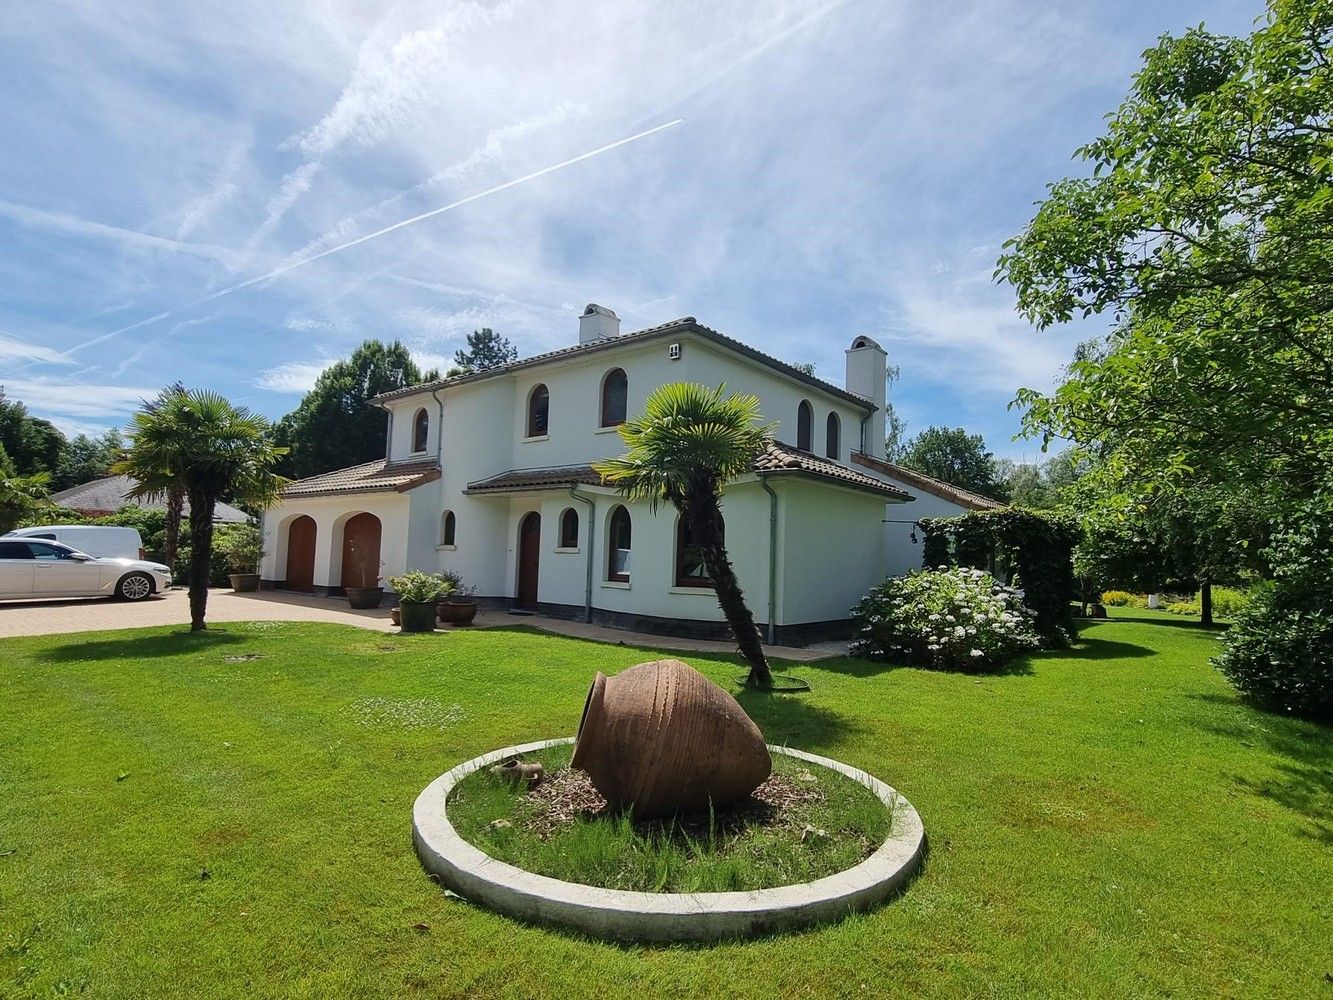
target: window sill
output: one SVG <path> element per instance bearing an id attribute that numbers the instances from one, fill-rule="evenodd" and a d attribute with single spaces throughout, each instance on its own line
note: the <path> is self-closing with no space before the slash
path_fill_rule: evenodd
<path id="1" fill-rule="evenodd" d="M 597 427 L 594 431 L 595 434 L 603 434 L 618 433 L 623 424 L 611 425 L 613 426 Z"/>
<path id="2" fill-rule="evenodd" d="M 602 588 L 611 589 L 627 590 L 631 589 L 631 583 L 627 581 L 601 581 Z"/>
<path id="3" fill-rule="evenodd" d="M 456 551 L 457 548 L 456 544 L 441 544 L 436 546 L 436 551 Z"/>
<path id="4" fill-rule="evenodd" d="M 521 443 L 529 443 L 540 442 L 549 440 L 549 434 L 544 434 L 542 435 L 528 436 L 521 439 Z"/>
<path id="5" fill-rule="evenodd" d="M 581 551 L 580 547 L 576 546 L 574 547 L 555 547 L 554 552 L 558 554 L 576 554 Z"/>
<path id="6" fill-rule="evenodd" d="M 667 589 L 669 594 L 700 596 L 716 597 L 716 593 L 714 588 L 710 586 L 674 586 Z"/>

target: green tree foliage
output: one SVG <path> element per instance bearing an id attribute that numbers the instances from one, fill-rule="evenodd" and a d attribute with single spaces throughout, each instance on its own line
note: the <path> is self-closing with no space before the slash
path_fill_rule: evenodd
<path id="1" fill-rule="evenodd" d="M 27 476 L 40 472 L 56 474 L 66 442 L 63 434 L 50 422 L 30 415 L 23 403 L 7 399 L 0 385 L 0 446 L 7 455 L 16 473 Z"/>
<path id="2" fill-rule="evenodd" d="M 995 471 L 1000 493 L 1014 506 L 1043 510 L 1056 510 L 1068 504 L 1070 487 L 1089 469 L 1087 460 L 1079 460 L 1071 448 L 1039 463 L 1022 463 L 1007 459 L 995 460 Z"/>
<path id="3" fill-rule="evenodd" d="M 375 395 L 439 378 L 438 371 L 421 372 L 406 347 L 396 341 L 386 346 L 378 340 L 366 340 L 346 360 L 335 363 L 320 374 L 313 388 L 305 395 L 295 411 L 284 416 L 276 425 L 275 440 L 288 451 L 281 472 L 291 478 L 303 478 L 385 457 L 386 411 L 367 404 Z"/>
<path id="4" fill-rule="evenodd" d="M 454 359 L 457 372 L 463 374 L 489 369 L 514 362 L 518 356 L 517 348 L 506 338 L 496 333 L 488 326 L 467 335 L 467 349 L 460 349 L 455 352 Z"/>
<path id="5" fill-rule="evenodd" d="M 49 494 L 50 474 L 43 471 L 27 476 L 17 475 L 0 467 L 0 535 L 13 529 L 30 517 L 50 507 Z"/>
<path id="6" fill-rule="evenodd" d="M 112 469 L 131 476 L 138 482 L 132 496 L 164 496 L 174 490 L 184 494 L 190 505 L 190 585 L 191 631 L 205 629 L 208 579 L 213 553 L 215 504 L 225 496 L 264 510 L 275 501 L 284 481 L 275 471 L 285 450 L 272 444 L 269 421 L 241 407 L 236 407 L 219 394 L 173 386 L 135 412 L 131 425 L 129 454 Z"/>
<path id="7" fill-rule="evenodd" d="M 970 435 L 962 428 L 931 426 L 922 431 L 907 442 L 897 460 L 899 464 L 950 484 L 959 488 L 997 499 L 1004 499 L 1001 486 L 996 477 L 995 462 L 981 435 Z"/>
<path id="8" fill-rule="evenodd" d="M 597 463 L 593 467 L 628 499 L 648 501 L 654 509 L 663 501 L 670 503 L 686 521 L 742 655 L 750 666 L 749 684 L 771 688 L 772 678 L 755 624 L 727 554 L 719 495 L 727 482 L 751 471 L 754 459 L 762 451 L 774 425 L 762 425 L 757 396 L 737 394 L 724 397 L 725 384 L 713 389 L 692 383 L 669 383 L 654 390 L 645 402 L 644 412 L 626 421 L 618 431 L 628 450 L 624 456 Z"/>
<path id="9" fill-rule="evenodd" d="M 52 488 L 58 491 L 88 482 L 108 475 L 111 465 L 118 461 L 124 450 L 124 438 L 117 429 L 109 429 L 97 438 L 80 433 L 66 443 L 53 476 Z"/>

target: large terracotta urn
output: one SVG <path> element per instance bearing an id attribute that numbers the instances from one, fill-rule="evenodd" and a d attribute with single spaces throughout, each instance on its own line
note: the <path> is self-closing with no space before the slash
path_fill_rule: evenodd
<path id="1" fill-rule="evenodd" d="M 747 797 L 771 774 L 771 759 L 761 732 L 734 698 L 687 664 L 672 658 L 638 664 L 609 679 L 598 672 L 588 694 L 571 764 L 587 772 L 598 791 L 615 807 L 630 808 L 636 820 L 723 807 Z"/>

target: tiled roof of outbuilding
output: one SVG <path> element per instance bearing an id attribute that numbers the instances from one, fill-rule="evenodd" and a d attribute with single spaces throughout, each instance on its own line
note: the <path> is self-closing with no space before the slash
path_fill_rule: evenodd
<path id="1" fill-rule="evenodd" d="M 684 317 L 660 325 L 589 343 L 573 345 L 481 371 L 402 388 L 380 394 L 373 401 L 391 400 L 420 392 L 466 384 L 557 361 L 571 357 L 688 333 L 695 334 L 776 370 L 791 378 L 870 411 L 874 410 L 874 404 L 867 399 L 807 373 L 735 339 L 699 324 L 694 317 Z"/>
<path id="2" fill-rule="evenodd" d="M 293 498 L 350 493 L 404 492 L 440 477 L 440 468 L 435 462 L 389 463 L 381 459 L 299 480 L 289 484 L 282 491 L 283 498 Z"/>
<path id="3" fill-rule="evenodd" d="M 994 509 L 1004 507 L 1003 503 L 957 487 L 903 466 L 857 452 L 852 452 L 852 461 L 873 469 L 924 492 L 972 510 Z"/>
<path id="4" fill-rule="evenodd" d="M 127 494 L 137 486 L 137 481 L 128 475 L 116 475 L 102 478 L 69 488 L 52 495 L 51 500 L 62 507 L 83 512 L 114 512 L 125 506 L 132 506 L 150 510 L 166 510 L 166 497 L 144 498 L 132 498 Z M 249 519 L 246 513 L 220 500 L 215 506 L 214 523 L 244 523 Z M 182 507 L 182 516 L 189 516 L 189 503 L 185 501 Z"/>

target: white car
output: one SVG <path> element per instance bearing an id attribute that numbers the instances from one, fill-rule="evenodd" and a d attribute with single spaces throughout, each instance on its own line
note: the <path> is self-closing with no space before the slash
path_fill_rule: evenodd
<path id="1" fill-rule="evenodd" d="M 66 598 L 103 596 L 138 601 L 170 588 L 172 582 L 169 568 L 161 564 L 135 559 L 93 557 L 58 541 L 0 538 L 0 599 Z"/>

